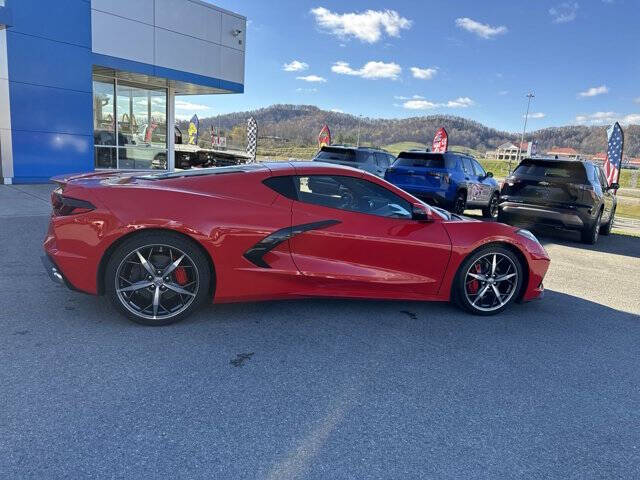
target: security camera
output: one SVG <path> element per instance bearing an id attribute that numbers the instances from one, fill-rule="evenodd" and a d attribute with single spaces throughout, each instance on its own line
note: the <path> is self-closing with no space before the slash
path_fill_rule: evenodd
<path id="1" fill-rule="evenodd" d="M 242 30 L 240 29 L 235 29 L 231 32 L 234 37 L 238 37 L 242 32 Z"/>

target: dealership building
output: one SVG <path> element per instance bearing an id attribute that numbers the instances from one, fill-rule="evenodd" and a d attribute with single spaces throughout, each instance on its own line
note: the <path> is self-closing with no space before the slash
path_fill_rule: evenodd
<path id="1" fill-rule="evenodd" d="M 169 169 L 173 168 L 174 149 L 175 95 L 243 93 L 244 82 L 246 18 L 200 0 L 0 0 L 0 177 L 3 184 L 47 182 L 53 175 L 106 169 L 150 169 L 154 159 L 164 156 Z"/>

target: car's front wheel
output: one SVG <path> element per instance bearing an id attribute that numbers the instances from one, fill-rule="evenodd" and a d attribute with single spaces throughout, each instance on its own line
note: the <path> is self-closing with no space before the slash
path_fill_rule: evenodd
<path id="1" fill-rule="evenodd" d="M 166 325 L 180 321 L 193 312 L 208 297 L 211 274 L 208 262 L 204 254 L 193 241 L 178 234 L 170 232 L 151 232 L 139 234 L 126 241 L 116 249 L 109 260 L 105 274 L 105 289 L 107 294 L 118 309 L 136 323 L 153 326 Z"/>
<path id="2" fill-rule="evenodd" d="M 455 278 L 452 295 L 453 299 L 460 307 L 478 315 L 492 315 L 502 311 L 517 298 L 523 283 L 523 266 L 517 256 L 510 250 L 499 245 L 489 245 L 471 254 L 461 265 Z"/>

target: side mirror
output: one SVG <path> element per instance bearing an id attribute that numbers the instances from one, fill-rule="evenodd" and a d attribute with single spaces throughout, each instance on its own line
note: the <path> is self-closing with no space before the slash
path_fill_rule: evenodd
<path id="1" fill-rule="evenodd" d="M 620 188 L 619 184 L 614 182 L 608 188 L 608 190 L 618 190 Z"/>
<path id="2" fill-rule="evenodd" d="M 430 209 L 422 204 L 416 204 L 418 203 L 412 205 L 412 219 L 417 221 L 426 222 L 430 222 L 434 221 L 433 214 Z"/>
<path id="3" fill-rule="evenodd" d="M 486 172 L 486 177 L 491 178 L 493 178 L 494 174 L 491 172 Z"/>

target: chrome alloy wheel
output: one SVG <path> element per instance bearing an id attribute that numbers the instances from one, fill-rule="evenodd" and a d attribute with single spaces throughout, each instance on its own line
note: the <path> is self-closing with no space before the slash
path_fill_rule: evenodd
<path id="1" fill-rule="evenodd" d="M 137 248 L 125 257 L 120 263 L 117 269 L 115 279 L 115 288 L 119 301 L 134 315 L 150 320 L 164 320 L 179 314 L 188 308 L 196 297 L 199 287 L 198 270 L 193 260 L 185 253 L 177 248 L 166 245 L 154 244 Z"/>
<path id="2" fill-rule="evenodd" d="M 512 259 L 501 253 L 487 253 L 476 260 L 469 268 L 465 274 L 464 293 L 469 303 L 473 308 L 485 312 L 489 312 L 499 309 L 509 302 L 515 293 L 518 285 L 518 270 Z"/>

